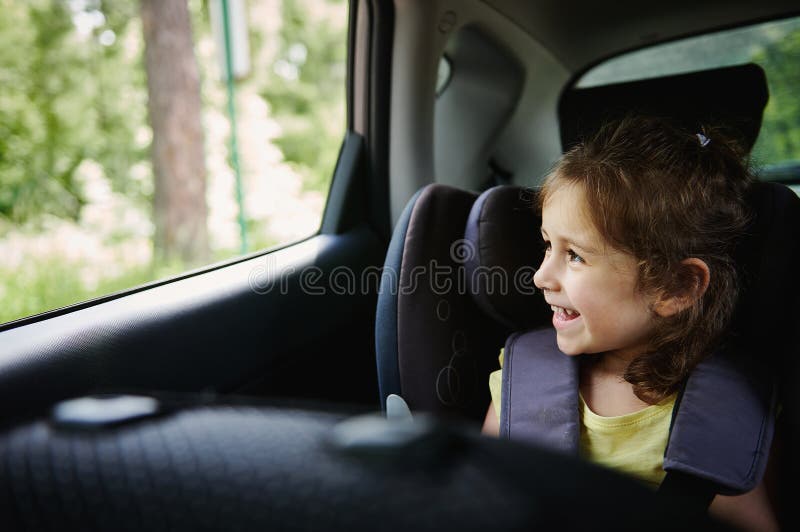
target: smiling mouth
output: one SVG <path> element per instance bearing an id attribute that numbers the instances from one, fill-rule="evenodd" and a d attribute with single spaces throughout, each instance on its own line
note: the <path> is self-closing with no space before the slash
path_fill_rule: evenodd
<path id="1" fill-rule="evenodd" d="M 561 307 L 553 305 L 551 305 L 551 309 L 552 309 L 554 313 L 554 317 L 561 321 L 570 321 L 576 319 L 581 314 L 574 310 Z"/>

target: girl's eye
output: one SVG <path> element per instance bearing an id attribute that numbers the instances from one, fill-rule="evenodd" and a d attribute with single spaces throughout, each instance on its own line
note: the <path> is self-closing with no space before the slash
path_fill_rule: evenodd
<path id="1" fill-rule="evenodd" d="M 544 242 L 543 240 L 543 246 L 542 246 L 545 253 L 549 252 L 551 249 L 551 244 L 549 241 L 545 240 Z"/>
<path id="2" fill-rule="evenodd" d="M 574 262 L 583 263 L 584 259 L 579 255 L 572 250 L 570 249 L 568 250 L 567 250 L 570 262 Z"/>

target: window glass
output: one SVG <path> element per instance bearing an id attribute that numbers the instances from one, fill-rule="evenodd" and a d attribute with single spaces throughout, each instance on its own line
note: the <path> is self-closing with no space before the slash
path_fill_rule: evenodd
<path id="1" fill-rule="evenodd" d="M 790 185 L 796 192 L 800 192 L 800 100 L 797 96 L 797 89 L 800 85 L 800 17 L 710 34 L 652 47 L 624 55 L 605 62 L 586 73 L 579 81 L 578 87 L 587 87 L 753 62 L 761 66 L 766 73 L 770 97 L 764 112 L 762 127 L 752 155 L 761 179 L 782 181 Z"/>
<path id="2" fill-rule="evenodd" d="M 0 0 L 0 323 L 126 289 L 218 261 L 310 236 L 318 230 L 333 170 L 346 127 L 345 100 L 347 0 Z"/>

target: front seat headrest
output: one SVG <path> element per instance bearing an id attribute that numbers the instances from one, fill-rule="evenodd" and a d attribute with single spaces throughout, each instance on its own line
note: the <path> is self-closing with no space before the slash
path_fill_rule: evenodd
<path id="1" fill-rule="evenodd" d="M 746 64 L 682 74 L 586 88 L 571 88 L 562 94 L 558 111 L 560 123 L 562 148 L 566 151 L 583 139 L 590 137 L 607 121 L 619 119 L 630 113 L 669 117 L 690 130 L 700 131 L 701 126 L 723 127 L 728 135 L 737 140 L 745 151 L 751 150 L 759 133 L 763 112 L 769 97 L 765 73 L 759 65 Z"/>

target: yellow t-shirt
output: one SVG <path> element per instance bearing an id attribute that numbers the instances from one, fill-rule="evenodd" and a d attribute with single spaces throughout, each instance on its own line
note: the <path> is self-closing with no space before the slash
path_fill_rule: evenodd
<path id="1" fill-rule="evenodd" d="M 619 416 L 606 417 L 598 415 L 591 411 L 579 393 L 579 406 L 581 413 L 580 455 L 593 462 L 624 472 L 640 479 L 654 487 L 659 486 L 665 475 L 663 468 L 663 457 L 669 434 L 671 419 L 676 397 L 674 394 L 658 404 L 649 406 L 639 411 Z"/>
<path id="2" fill-rule="evenodd" d="M 490 373 L 489 378 L 489 385 L 493 407 L 499 421 L 500 418 L 501 410 L 502 369 Z M 503 366 L 504 348 L 501 348 L 498 359 L 501 369 Z"/>
<path id="3" fill-rule="evenodd" d="M 579 393 L 579 403 L 581 426 L 579 450 L 581 456 L 591 461 L 623 472 L 638 478 L 653 487 L 657 487 L 664 478 L 663 457 L 669 434 L 669 429 L 676 396 L 674 394 L 658 404 L 649 406 L 640 411 L 620 416 L 606 417 L 598 415 L 591 411 Z M 489 385 L 496 414 L 500 418 L 502 378 L 502 369 L 490 374 Z M 503 350 L 499 358 L 501 368 L 503 363 Z"/>

